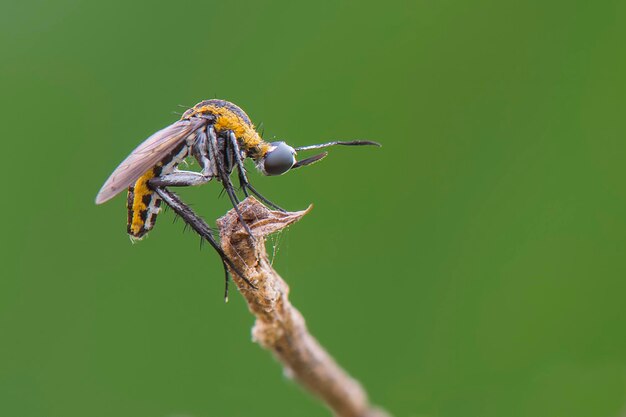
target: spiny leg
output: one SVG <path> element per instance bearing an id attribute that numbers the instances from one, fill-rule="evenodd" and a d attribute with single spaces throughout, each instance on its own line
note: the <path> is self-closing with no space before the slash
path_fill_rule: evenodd
<path id="1" fill-rule="evenodd" d="M 255 240 L 253 233 L 243 218 L 242 214 L 238 207 L 239 202 L 237 198 L 229 175 L 226 171 L 222 157 L 226 155 L 220 155 L 217 145 L 217 137 L 212 125 L 207 126 L 207 131 L 209 158 L 217 165 L 218 177 L 221 181 L 225 191 L 228 195 L 242 225 L 248 234 L 251 240 Z"/>
<path id="2" fill-rule="evenodd" d="M 194 186 L 204 184 L 216 176 L 215 168 L 208 157 L 207 150 L 207 140 L 205 132 L 202 129 L 198 131 L 196 141 L 192 147 L 191 152 L 201 166 L 201 172 L 177 170 L 171 173 L 152 178 L 149 182 L 150 187 L 187 186 Z"/>
<path id="3" fill-rule="evenodd" d="M 229 290 L 229 273 L 228 271 L 227 264 L 222 260 L 225 276 L 225 282 L 224 301 L 227 302 L 228 302 Z"/>
<path id="4" fill-rule="evenodd" d="M 231 155 L 237 165 L 240 187 L 246 197 L 248 197 L 247 186 L 248 182 L 245 169 L 241 151 L 239 147 L 238 142 L 236 136 L 231 130 L 227 132 L 226 144 L 227 154 Z"/>
<path id="5" fill-rule="evenodd" d="M 236 162 L 238 169 L 238 174 L 240 189 L 243 193 L 246 198 L 249 197 L 248 191 L 245 186 L 247 181 L 245 174 L 245 168 L 243 168 L 243 165 L 241 153 L 238 147 L 237 140 L 232 131 L 228 131 L 225 139 L 225 146 L 228 166 L 226 170 L 232 171 Z M 235 137 L 234 147 L 230 136 Z"/>
<path id="6" fill-rule="evenodd" d="M 252 185 L 248 183 L 246 186 L 250 191 L 264 203 L 273 208 L 286 214 L 286 210 L 277 205 L 266 198 L 257 191 Z"/>
<path id="7" fill-rule="evenodd" d="M 220 257 L 224 266 L 226 275 L 225 294 L 227 301 L 228 289 L 228 272 L 226 265 L 247 283 L 252 289 L 257 289 L 233 263 L 224 252 L 213 236 L 212 230 L 205 221 L 193 212 L 193 210 L 179 199 L 177 195 L 162 187 L 155 187 L 154 190 L 168 206 L 190 226 L 197 233 L 208 242 L 213 247 Z"/>
<path id="8" fill-rule="evenodd" d="M 212 126 L 207 126 L 207 138 L 209 154 L 209 158 L 215 163 L 218 179 L 222 182 L 224 189 L 227 193 L 239 217 L 239 220 L 243 222 L 240 211 L 238 209 L 239 200 L 234 192 L 234 188 L 230 179 L 230 174 L 231 172 L 226 165 L 227 152 L 224 146 L 223 152 L 219 152 L 218 145 L 217 136 Z"/>
<path id="9" fill-rule="evenodd" d="M 197 139 L 191 150 L 191 152 L 201 166 L 201 171 L 204 176 L 218 177 L 217 169 L 215 161 L 212 161 L 209 155 L 209 145 L 207 135 L 205 130 L 202 129 L 198 131 Z"/>
<path id="10" fill-rule="evenodd" d="M 162 176 L 153 178 L 149 180 L 149 185 L 153 188 L 159 187 L 176 186 L 178 187 L 202 185 L 211 180 L 212 176 L 206 176 L 200 173 L 191 171 L 178 171 L 178 170 L 168 174 L 162 175 Z"/>
<path id="11" fill-rule="evenodd" d="M 244 228 L 252 240 L 253 241 L 255 240 L 254 236 L 251 230 L 247 224 L 244 220 L 241 212 L 238 207 L 239 201 L 236 195 L 234 187 L 231 181 L 229 176 L 226 176 L 223 185 L 225 190 L 229 197 L 234 208 L 237 213 L 239 220 L 242 224 Z"/>
<path id="12" fill-rule="evenodd" d="M 269 200 L 262 195 L 249 183 L 245 170 L 243 159 L 242 160 L 240 149 L 235 135 L 233 131 L 229 132 L 228 145 L 232 149 L 237 165 L 240 183 L 242 188 L 247 197 L 246 189 L 248 189 L 256 196 L 262 201 L 269 206 L 278 210 L 282 212 L 286 212 L 286 211 Z"/>

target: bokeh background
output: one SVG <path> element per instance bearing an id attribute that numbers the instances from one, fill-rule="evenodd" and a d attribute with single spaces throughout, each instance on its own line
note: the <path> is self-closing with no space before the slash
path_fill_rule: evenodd
<path id="1" fill-rule="evenodd" d="M 278 270 L 291 285 L 293 302 L 302 310 L 313 333 L 352 374 L 364 383 L 373 400 L 397 416 L 618 417 L 626 414 L 626 162 L 626 47 L 626 2 L 505 1 L 215 2 L 37 0 L 2 3 L 0 11 L 0 116 L 3 152 L 0 270 L 0 415 L 27 417 L 99 417 L 326 416 L 330 413 L 285 377 L 271 356 L 250 341 L 251 316 L 237 293 L 226 306 L 222 301 L 222 268 L 215 254 L 165 212 L 150 237 L 132 246 L 125 234 L 124 196 L 98 207 L 92 200 L 107 176 L 138 143 L 203 98 L 223 98 L 241 105 L 257 124 L 263 123 L 265 139 L 280 138 L 296 146 L 334 139 L 370 138 L 384 143 L 384 148 L 336 148 L 324 162 L 275 179 L 252 173 L 252 182 L 270 198 L 293 211 L 315 204 L 309 216 L 267 243 Z M 180 192 L 204 217 L 213 221 L 230 207 L 216 183 Z"/>

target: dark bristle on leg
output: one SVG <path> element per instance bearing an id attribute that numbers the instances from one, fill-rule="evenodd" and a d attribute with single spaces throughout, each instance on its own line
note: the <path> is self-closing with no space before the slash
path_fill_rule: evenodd
<path id="1" fill-rule="evenodd" d="M 224 265 L 227 265 L 252 288 L 257 289 L 233 263 L 224 252 L 213 236 L 213 231 L 204 220 L 197 215 L 184 203 L 179 199 L 177 195 L 171 192 L 165 188 L 155 187 L 153 191 L 157 192 L 164 202 L 190 226 L 193 230 L 207 241 L 211 245 L 221 258 Z M 227 268 L 225 273 L 228 273 Z"/>
<path id="2" fill-rule="evenodd" d="M 227 266 L 225 262 L 222 262 L 223 264 L 225 275 L 225 283 L 224 302 L 226 303 L 228 302 L 229 288 L 229 275 Z"/>

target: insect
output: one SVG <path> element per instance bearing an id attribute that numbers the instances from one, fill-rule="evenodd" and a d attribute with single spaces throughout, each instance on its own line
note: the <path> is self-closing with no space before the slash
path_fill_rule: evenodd
<path id="1" fill-rule="evenodd" d="M 312 164 L 328 156 L 325 152 L 300 160 L 296 159 L 297 152 L 324 148 L 336 145 L 356 146 L 363 145 L 381 146 L 377 142 L 363 140 L 347 141 L 336 141 L 294 148 L 282 141 L 268 142 L 264 141 L 245 112 L 235 104 L 222 100 L 213 99 L 202 101 L 186 111 L 178 121 L 155 133 L 139 145 L 114 171 L 101 188 L 95 200 L 96 204 L 103 204 L 127 188 L 127 207 L 128 211 L 127 232 L 134 240 L 143 238 L 155 225 L 162 201 L 171 206 L 185 206 L 174 194 L 165 191 L 167 187 L 194 186 L 204 184 L 214 179 L 220 182 L 236 210 L 242 223 L 253 240 L 253 236 L 236 207 L 239 202 L 231 178 L 232 173 L 236 168 L 240 187 L 246 197 L 251 193 L 269 206 L 279 210 L 285 211 L 260 194 L 249 182 L 243 162 L 247 157 L 254 161 L 258 170 L 265 175 L 281 175 L 293 169 Z M 199 164 L 200 172 L 179 170 L 178 165 L 189 157 L 193 157 Z M 233 266 L 215 241 L 210 241 L 226 265 Z"/>

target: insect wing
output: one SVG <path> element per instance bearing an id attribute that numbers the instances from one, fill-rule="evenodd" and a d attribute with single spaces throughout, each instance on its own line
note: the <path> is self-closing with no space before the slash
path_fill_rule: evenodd
<path id="1" fill-rule="evenodd" d="M 178 145 L 197 129 L 207 122 L 203 119 L 193 119 L 189 120 L 181 120 L 155 133 L 139 145 L 115 170 L 110 176 L 100 190 L 96 198 L 96 204 L 101 204 L 109 200 L 133 183 L 149 169 L 155 165 Z"/>

